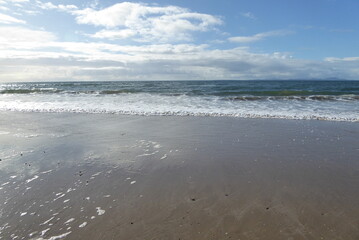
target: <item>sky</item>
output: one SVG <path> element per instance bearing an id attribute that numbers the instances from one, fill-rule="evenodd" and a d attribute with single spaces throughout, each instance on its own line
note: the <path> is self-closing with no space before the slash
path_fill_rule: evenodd
<path id="1" fill-rule="evenodd" d="M 359 80 L 359 0 L 224 0 L 220 1 L 198 0 L 161 0 L 155 1 L 145 0 L 139 1 L 87 0 L 0 0 L 0 82 L 37 81 L 103 81 L 126 80 L 231 80 L 339 79 Z"/>

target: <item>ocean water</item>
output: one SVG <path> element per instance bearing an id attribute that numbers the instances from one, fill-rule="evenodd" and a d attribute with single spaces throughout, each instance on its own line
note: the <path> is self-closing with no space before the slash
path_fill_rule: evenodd
<path id="1" fill-rule="evenodd" d="M 6 83 L 0 84 L 0 111 L 45 112 L 66 112 L 128 114 L 139 115 L 220 116 L 255 118 L 311 119 L 338 121 L 359 121 L 359 81 L 141 81 L 139 82 L 58 82 L 36 83 Z"/>

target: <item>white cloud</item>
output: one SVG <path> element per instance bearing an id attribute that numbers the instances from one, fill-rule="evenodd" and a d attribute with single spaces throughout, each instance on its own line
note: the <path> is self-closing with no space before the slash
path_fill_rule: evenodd
<path id="1" fill-rule="evenodd" d="M 58 42 L 53 36 L 41 31 L 31 32 L 38 36 L 29 43 L 22 42 L 27 38 L 12 38 L 7 40 L 14 40 L 12 48 L 6 47 L 0 50 L 0 79 L 7 79 L 7 81 L 22 81 L 49 80 L 49 76 L 54 80 L 149 80 L 154 79 L 163 80 L 198 79 L 310 79 L 322 79 L 336 77 L 351 79 L 359 78 L 356 61 L 351 64 L 345 62 L 341 63 L 325 61 L 314 61 L 295 59 L 291 58 L 288 54 L 275 52 L 270 54 L 260 54 L 251 52 L 249 48 L 244 47 L 222 50 L 212 50 L 206 45 L 182 44 L 165 44 L 134 46 L 125 46 L 103 43 L 69 42 Z M 42 35 L 47 41 L 39 42 Z"/>
<path id="2" fill-rule="evenodd" d="M 1 27 L 0 25 L 0 50 L 23 49 L 32 49 L 36 47 L 41 48 L 47 43 L 56 39 L 56 37 L 51 33 L 45 31 L 39 30 L 34 30 L 28 29 L 24 27 L 17 27 L 11 26 Z M 16 54 L 16 50 L 12 53 Z"/>
<path id="3" fill-rule="evenodd" d="M 253 20 L 257 19 L 255 15 L 253 13 L 249 12 L 248 12 L 241 13 L 242 16 Z"/>
<path id="4" fill-rule="evenodd" d="M 0 0 L 0 4 L 21 4 L 27 2 L 29 2 L 29 0 Z"/>
<path id="5" fill-rule="evenodd" d="M 25 15 L 36 15 L 40 13 L 38 4 L 39 4 L 39 0 L 0 0 L 0 4 L 3 4 L 7 6 L 0 6 L 0 10 L 11 12 L 14 15 L 20 16 Z"/>
<path id="6" fill-rule="evenodd" d="M 16 6 L 21 7 L 22 4 L 27 3 L 30 1 L 28 0 L 0 0 L 0 4 L 11 4 Z"/>
<path id="7" fill-rule="evenodd" d="M 228 40 L 232 42 L 243 43 L 249 43 L 262 40 L 269 37 L 278 36 L 283 36 L 294 33 L 292 31 L 282 30 L 277 30 L 275 31 L 271 31 L 260 33 L 250 36 L 240 36 L 228 38 Z"/>
<path id="8" fill-rule="evenodd" d="M 25 21 L 15 18 L 11 16 L 0 13 L 0 23 L 10 24 L 14 23 L 18 23 L 23 24 L 25 23 Z"/>
<path id="9" fill-rule="evenodd" d="M 150 42 L 155 40 L 160 42 L 177 41 L 186 41 L 191 40 L 192 32 L 203 32 L 211 30 L 217 25 L 223 24 L 221 19 L 211 15 L 193 12 L 191 12 L 187 9 L 175 6 L 165 6 L 167 7 L 151 6 L 139 3 L 122 2 L 101 10 L 97 10 L 90 8 L 79 10 L 71 11 L 72 14 L 76 15 L 76 21 L 80 24 L 87 24 L 104 27 L 108 29 L 115 29 L 134 33 L 138 36 L 137 40 Z M 96 35 L 105 36 L 99 33 Z M 109 34 L 111 38 L 114 35 Z"/>
<path id="10" fill-rule="evenodd" d="M 16 26 L 0 26 L 0 79 L 4 81 L 92 80 L 146 80 L 155 79 L 162 80 L 207 79 L 322 79 L 334 77 L 352 79 L 359 79 L 358 61 L 359 57 L 343 58 L 328 58 L 323 61 L 311 61 L 292 58 L 289 53 L 276 52 L 272 53 L 254 53 L 247 47 L 241 47 L 229 49 L 212 49 L 210 45 L 200 44 L 172 44 L 176 41 L 191 40 L 193 33 L 209 31 L 222 22 L 220 18 L 210 15 L 192 12 L 190 10 L 174 6 L 161 7 L 137 3 L 120 3 L 101 10 L 96 10 L 92 7 L 80 10 L 75 5 L 56 5 L 49 2 L 42 5 L 42 9 L 63 11 L 74 14 L 78 23 L 92 25 L 104 28 L 95 33 L 87 35 L 93 38 L 114 40 L 131 38 L 151 43 L 131 45 L 123 45 L 101 42 L 81 42 L 61 41 L 52 33 L 43 30 L 26 28 L 26 25 Z M 268 37 L 288 35 L 289 31 L 281 30 L 261 33 L 251 36 L 240 36 L 227 39 L 234 42 L 247 43 L 264 39 Z M 9 23 L 9 17 L 13 23 L 22 23 L 21 20 L 3 14 Z M 39 1 L 36 1 L 39 10 Z"/>
<path id="11" fill-rule="evenodd" d="M 0 6 L 0 10 L 5 11 L 9 11 L 10 9 L 9 8 L 4 6 Z M 1 5 L 1 0 L 0 3 Z"/>
<path id="12" fill-rule="evenodd" d="M 329 57 L 324 59 L 326 60 L 324 61 L 333 62 L 357 62 L 355 61 L 359 62 L 359 57 L 353 57 L 339 58 L 333 57 Z"/>
<path id="13" fill-rule="evenodd" d="M 70 11 L 78 9 L 77 6 L 73 5 L 64 5 L 62 4 L 56 5 L 50 2 L 42 3 L 44 2 L 38 1 L 37 0 L 37 4 L 41 9 L 50 10 L 54 9 L 62 11 Z"/>
<path id="14" fill-rule="evenodd" d="M 113 40 L 118 39 L 123 39 L 131 37 L 135 35 L 137 33 L 130 29 L 122 29 L 120 30 L 102 30 L 93 34 L 91 34 L 87 35 L 94 38 L 105 39 Z"/>

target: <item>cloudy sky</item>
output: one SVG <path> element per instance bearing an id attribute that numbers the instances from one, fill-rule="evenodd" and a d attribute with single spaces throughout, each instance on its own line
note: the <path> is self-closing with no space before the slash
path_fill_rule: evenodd
<path id="1" fill-rule="evenodd" d="M 88 1 L 84 0 L 0 0 L 0 82 L 23 81 L 66 81 L 89 80 L 190 80 L 233 79 L 359 79 L 359 0 L 226 0 L 220 1 L 198 0 L 158 0 L 127 1 L 99 0 Z"/>

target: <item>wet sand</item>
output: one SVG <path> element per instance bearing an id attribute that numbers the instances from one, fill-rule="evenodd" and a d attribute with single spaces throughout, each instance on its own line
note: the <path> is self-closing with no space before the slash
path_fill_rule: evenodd
<path id="1" fill-rule="evenodd" d="M 1 112 L 0 120 L 0 239 L 177 239 L 346 239 L 359 239 L 359 123 L 310 121 L 205 117 L 159 117 L 127 116 L 104 114 L 66 114 Z"/>

